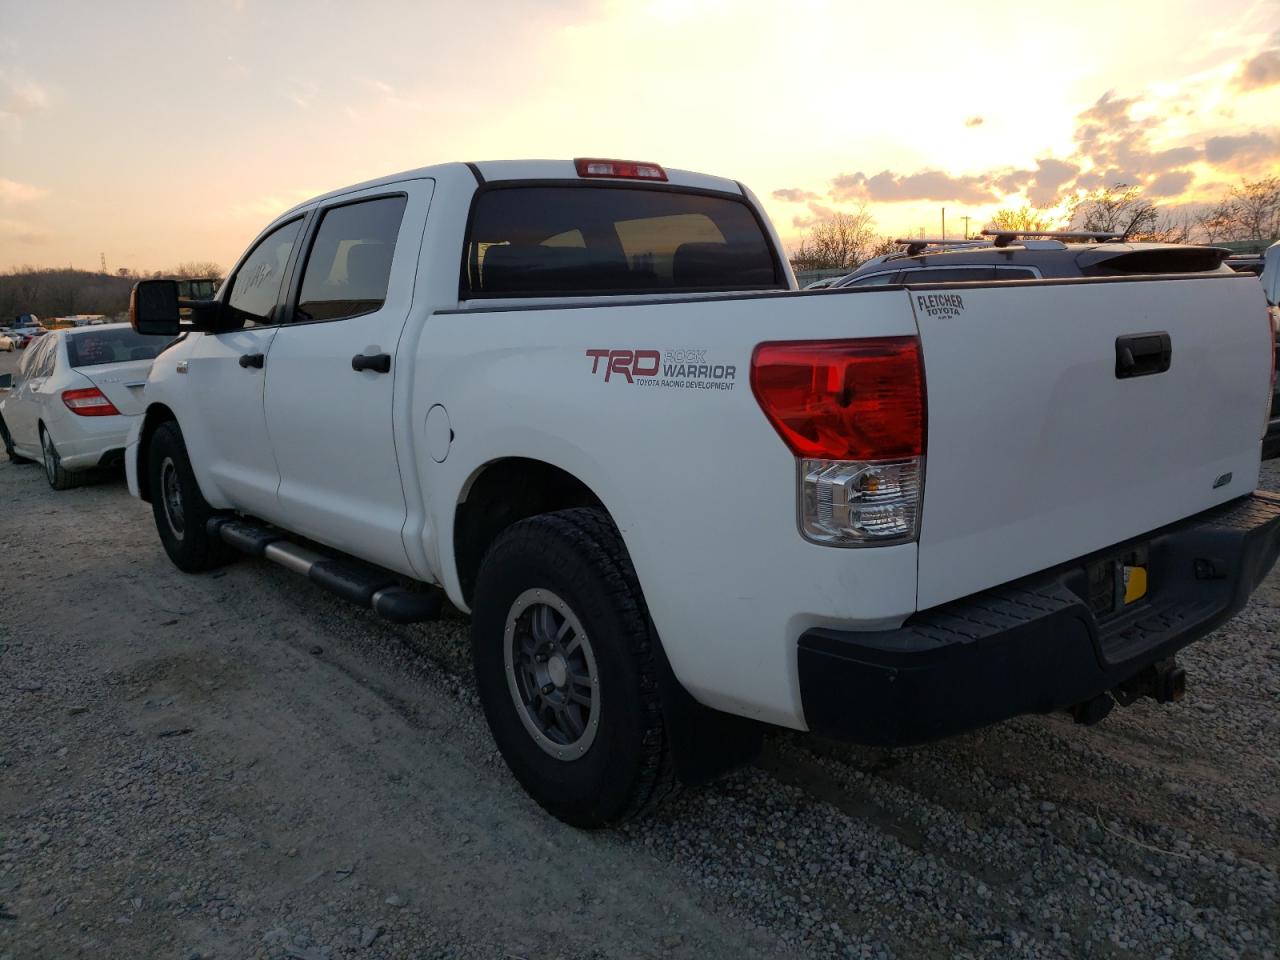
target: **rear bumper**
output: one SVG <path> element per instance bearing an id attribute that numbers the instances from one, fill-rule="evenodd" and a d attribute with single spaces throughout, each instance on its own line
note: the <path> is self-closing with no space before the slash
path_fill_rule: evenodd
<path id="1" fill-rule="evenodd" d="M 821 735 L 874 745 L 917 744 L 1023 714 L 1063 709 L 1113 689 L 1217 627 L 1241 609 L 1280 554 L 1280 495 L 1257 493 L 1091 556 L 915 615 L 897 630 L 869 632 L 811 629 L 800 637 L 798 653 L 799 684 L 807 726 Z M 1145 547 L 1150 586 L 1147 598 L 1101 620 L 1091 609 L 1086 568 L 1121 556 Z"/>

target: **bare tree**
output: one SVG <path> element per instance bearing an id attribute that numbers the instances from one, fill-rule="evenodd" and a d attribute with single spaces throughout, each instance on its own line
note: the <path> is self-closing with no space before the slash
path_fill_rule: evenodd
<path id="1" fill-rule="evenodd" d="M 188 279 L 223 278 L 221 265 L 211 261 L 190 261 L 181 263 L 171 269 L 162 271 L 156 271 L 154 276 L 160 278 Z"/>
<path id="2" fill-rule="evenodd" d="M 1199 215 L 1195 222 L 1197 232 L 1204 241 L 1211 243 L 1233 239 L 1237 227 L 1235 213 L 1229 200 L 1223 200 Z"/>
<path id="3" fill-rule="evenodd" d="M 892 248 L 892 238 L 886 238 L 878 232 L 874 218 L 863 205 L 855 212 L 838 212 L 812 225 L 792 256 L 793 267 L 798 270 L 837 269 L 852 269 L 878 253 Z"/>
<path id="4" fill-rule="evenodd" d="M 1025 204 L 1019 209 L 1000 209 L 993 215 L 987 229 L 1017 231 L 1044 231 L 1056 229 L 1061 218 L 1053 215 L 1051 211 Z"/>
<path id="5" fill-rule="evenodd" d="M 1138 186 L 1122 183 L 1118 183 L 1108 187 L 1099 188 L 1087 194 L 1078 196 L 1071 202 L 1069 222 L 1075 228 L 1088 231 L 1119 233 L 1134 237 L 1155 230 L 1159 224 L 1160 213 L 1152 202 L 1142 197 Z"/>
<path id="6" fill-rule="evenodd" d="M 1233 215 L 1235 235 L 1232 239 L 1253 240 L 1274 240 L 1280 237 L 1280 176 L 1268 176 L 1253 181 L 1242 179 L 1241 184 L 1231 190 L 1228 203 Z"/>

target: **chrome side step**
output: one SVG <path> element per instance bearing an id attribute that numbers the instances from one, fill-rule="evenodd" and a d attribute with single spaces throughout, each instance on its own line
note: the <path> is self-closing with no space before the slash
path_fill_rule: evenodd
<path id="1" fill-rule="evenodd" d="M 423 622 L 438 619 L 442 604 L 438 592 L 418 593 L 402 587 L 396 574 L 358 562 L 329 557 L 286 540 L 282 533 L 248 521 L 224 517 L 213 517 L 207 523 L 208 534 L 246 554 L 267 559 L 306 577 L 314 583 L 351 602 L 370 608 L 381 617 L 395 623 Z"/>

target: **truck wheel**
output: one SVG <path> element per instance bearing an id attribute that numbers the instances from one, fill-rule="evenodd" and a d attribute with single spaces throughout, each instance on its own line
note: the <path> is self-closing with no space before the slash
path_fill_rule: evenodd
<path id="1" fill-rule="evenodd" d="M 215 512 L 204 499 L 193 473 L 180 429 L 175 422 L 167 422 L 158 427 L 151 440 L 147 465 L 155 523 L 164 548 L 170 559 L 179 569 L 189 573 L 205 571 L 228 562 L 233 556 L 232 551 L 223 542 L 209 538 L 206 523 Z"/>
<path id="2" fill-rule="evenodd" d="M 55 490 L 60 491 L 67 490 L 79 485 L 82 478 L 62 467 L 60 456 L 48 430 L 42 426 L 40 430 L 40 435 L 44 468 L 49 485 Z"/>
<path id="3" fill-rule="evenodd" d="M 529 518 L 508 528 L 489 549 L 479 570 L 473 603 L 472 644 L 478 691 L 491 731 L 510 770 L 533 799 L 554 816 L 573 826 L 592 828 L 619 823 L 640 814 L 671 791 L 673 775 L 655 671 L 654 645 L 643 597 L 619 533 L 602 510 L 571 509 Z"/>

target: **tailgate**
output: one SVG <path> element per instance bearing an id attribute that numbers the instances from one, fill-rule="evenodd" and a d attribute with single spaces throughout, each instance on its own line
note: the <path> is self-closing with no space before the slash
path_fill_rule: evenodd
<path id="1" fill-rule="evenodd" d="M 1249 492 L 1256 486 L 1270 369 L 1270 333 L 1258 284 L 1247 276 L 1217 275 L 1184 279 L 1046 282 L 910 290 L 922 343 L 928 400 L 928 433 L 919 553 L 918 609 L 925 609 L 1032 573 L 1141 534 Z M 1171 359 L 1167 371 L 1121 378 L 1117 370 L 1118 337 L 1167 333 Z M 1142 356 L 1159 341 L 1133 340 L 1140 367 L 1157 359 Z"/>
<path id="2" fill-rule="evenodd" d="M 143 389 L 153 361 L 147 359 L 77 367 L 72 368 L 78 373 L 90 380 L 123 415 L 137 415 L 144 412 Z"/>

